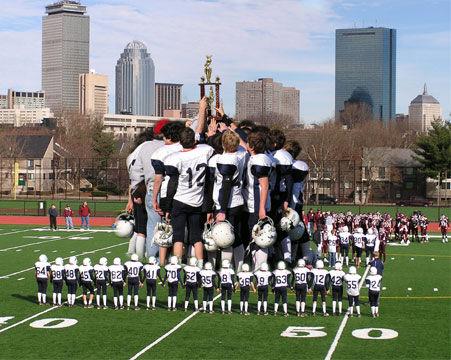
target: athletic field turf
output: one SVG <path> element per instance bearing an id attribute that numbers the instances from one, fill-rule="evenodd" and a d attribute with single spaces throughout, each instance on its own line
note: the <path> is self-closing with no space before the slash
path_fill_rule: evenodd
<path id="1" fill-rule="evenodd" d="M 75 308 L 42 306 L 37 305 L 33 265 L 39 254 L 45 253 L 52 262 L 57 255 L 66 259 L 76 254 L 80 262 L 88 255 L 95 264 L 101 256 L 107 256 L 110 265 L 114 256 L 120 256 L 124 261 L 127 243 L 109 232 L 39 231 L 32 227 L 0 226 L 0 359 L 22 358 L 33 359 L 67 358 L 84 359 L 130 359 L 137 355 L 141 358 L 200 359 L 293 359 L 298 358 L 321 359 L 329 358 L 338 359 L 450 359 L 451 252 L 449 244 L 442 244 L 438 238 L 433 238 L 430 244 L 412 244 L 407 247 L 389 246 L 384 276 L 379 318 L 371 318 L 368 304 L 362 304 L 362 318 L 309 316 L 302 319 L 294 315 L 294 294 L 289 295 L 290 317 L 256 316 L 256 294 L 251 294 L 251 316 L 242 316 L 238 314 L 239 292 L 234 295 L 234 314 L 222 315 L 219 311 L 219 299 L 215 300 L 216 314 L 206 314 L 180 311 L 166 312 L 166 288 L 158 287 L 158 311 L 145 311 L 145 289 L 140 291 L 141 311 L 83 309 L 78 298 Z M 361 301 L 367 302 L 367 289 L 361 288 Z M 181 305 L 185 290 L 180 288 L 178 298 Z M 307 311 L 311 310 L 311 296 L 307 300 Z M 268 308 L 272 309 L 273 297 L 271 293 Z M 51 302 L 51 284 L 46 295 Z M 330 313 L 331 300 L 328 296 L 328 309 Z M 368 331 L 364 329 L 386 329 Z"/>

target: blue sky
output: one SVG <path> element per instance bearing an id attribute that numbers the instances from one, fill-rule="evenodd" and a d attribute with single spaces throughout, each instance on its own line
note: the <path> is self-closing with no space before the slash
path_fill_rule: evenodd
<path id="1" fill-rule="evenodd" d="M 441 102 L 445 118 L 451 118 L 451 87 L 450 0 L 376 0 L 368 1 L 346 0 L 331 1 L 321 0 L 202 0 L 84 0 L 91 18 L 91 50 L 90 67 L 109 76 L 110 88 L 110 111 L 114 112 L 114 66 L 125 45 L 135 38 L 146 43 L 156 65 L 156 80 L 160 82 L 183 82 L 183 101 L 198 100 L 198 82 L 202 69 L 205 54 L 213 54 L 213 75 L 220 75 L 223 83 L 223 100 L 226 111 L 233 114 L 235 110 L 234 94 L 236 81 L 270 77 L 287 85 L 301 89 L 301 120 L 307 123 L 318 122 L 332 116 L 334 109 L 334 32 L 335 28 L 378 26 L 397 28 L 397 112 L 407 113 L 410 101 L 421 92 L 424 82 L 428 85 L 429 92 Z M 41 89 L 41 19 L 46 1 L 38 0 L 16 0 L 2 3 L 0 17 L 0 41 L 3 50 L 0 56 L 0 93 L 8 88 L 31 90 Z"/>

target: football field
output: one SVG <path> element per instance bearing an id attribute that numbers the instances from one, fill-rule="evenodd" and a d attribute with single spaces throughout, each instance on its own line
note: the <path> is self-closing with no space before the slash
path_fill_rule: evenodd
<path id="1" fill-rule="evenodd" d="M 250 316 L 240 316 L 239 311 L 239 290 L 233 297 L 234 314 L 226 315 L 220 313 L 219 294 L 215 299 L 215 314 L 206 314 L 181 310 L 185 290 L 179 286 L 178 300 L 179 310 L 171 313 L 166 310 L 167 288 L 158 287 L 158 310 L 145 311 L 145 288 L 140 289 L 141 311 L 112 310 L 112 293 L 109 289 L 109 309 L 103 310 L 82 308 L 80 296 L 75 307 L 37 306 L 36 283 L 34 277 L 34 264 L 40 254 L 46 254 L 51 262 L 59 256 L 66 260 L 71 256 L 77 256 L 79 265 L 84 257 L 90 257 L 94 265 L 104 255 L 110 265 L 116 255 L 125 260 L 128 241 L 118 238 L 108 229 L 98 229 L 94 231 L 49 231 L 44 228 L 0 225 L 0 358 L 52 359 L 56 358 L 95 359 L 160 359 L 164 358 L 179 359 L 291 359 L 298 358 L 321 359 L 451 359 L 450 325 L 451 313 L 451 253 L 449 244 L 442 244 L 438 237 L 432 238 L 430 243 L 405 246 L 388 246 L 380 308 L 380 317 L 373 320 L 367 300 L 367 289 L 361 288 L 362 317 L 312 316 L 301 318 L 295 316 L 295 300 L 293 292 L 289 296 L 289 317 L 277 316 L 256 316 L 256 294 L 251 293 Z M 46 301 L 51 302 L 52 287 L 49 283 Z M 307 299 L 307 312 L 311 314 L 311 295 Z M 269 310 L 273 309 L 273 294 L 269 295 Z M 328 295 L 328 311 L 331 312 L 331 299 Z M 366 275 L 364 267 L 359 273 Z M 66 301 L 66 288 L 62 299 Z M 345 300 L 342 308 L 348 308 Z"/>

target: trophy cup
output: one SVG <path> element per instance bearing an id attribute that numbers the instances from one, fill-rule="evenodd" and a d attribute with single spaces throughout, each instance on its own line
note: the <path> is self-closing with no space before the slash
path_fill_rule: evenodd
<path id="1" fill-rule="evenodd" d="M 220 87 L 221 83 L 218 75 L 213 83 L 211 79 L 212 75 L 212 66 L 211 68 L 212 60 L 212 55 L 206 55 L 206 60 L 204 66 L 204 76 L 202 76 L 199 84 L 200 88 L 200 98 L 202 99 L 206 94 L 206 87 L 209 87 L 209 93 L 207 97 L 208 102 L 207 113 L 207 117 L 210 118 L 213 116 L 213 110 L 220 107 Z"/>

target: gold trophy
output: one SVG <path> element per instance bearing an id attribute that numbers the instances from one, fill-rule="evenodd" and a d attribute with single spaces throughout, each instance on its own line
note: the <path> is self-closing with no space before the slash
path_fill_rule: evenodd
<path id="1" fill-rule="evenodd" d="M 204 66 L 204 76 L 202 76 L 199 84 L 200 88 L 200 98 L 202 99 L 206 94 L 205 90 L 206 86 L 209 86 L 208 103 L 207 114 L 208 118 L 212 116 L 214 108 L 220 108 L 220 86 L 221 84 L 219 76 L 216 75 L 215 82 L 211 82 L 212 72 L 212 66 L 211 68 L 212 60 L 212 55 L 206 55 L 206 60 Z"/>

